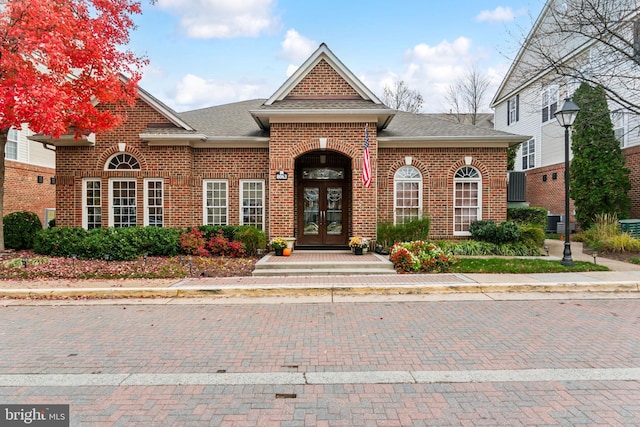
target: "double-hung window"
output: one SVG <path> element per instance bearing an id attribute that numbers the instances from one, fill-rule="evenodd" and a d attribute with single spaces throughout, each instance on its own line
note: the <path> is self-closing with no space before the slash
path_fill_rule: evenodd
<path id="1" fill-rule="evenodd" d="M 542 123 L 545 123 L 549 121 L 554 120 L 554 113 L 557 111 L 559 98 L 559 89 L 558 85 L 549 85 L 542 91 L 541 102 L 542 119 Z"/>
<path id="2" fill-rule="evenodd" d="M 101 180 L 97 178 L 89 178 L 83 180 L 83 218 L 82 216 L 83 224 L 83 228 L 88 230 L 101 227 L 102 223 L 102 215 L 101 198 L 102 194 L 101 187 Z"/>
<path id="3" fill-rule="evenodd" d="M 225 180 L 205 180 L 203 183 L 203 208 L 204 214 L 203 223 L 206 225 L 228 225 L 228 182 Z"/>
<path id="4" fill-rule="evenodd" d="M 401 224 L 407 221 L 420 218 L 422 209 L 422 177 L 418 169 L 412 166 L 402 166 L 395 174 L 394 179 L 395 183 L 394 188 L 394 224 Z"/>
<path id="5" fill-rule="evenodd" d="M 265 227 L 265 211 L 264 207 L 265 203 L 264 184 L 264 180 L 240 180 L 240 225 L 251 225 L 263 231 Z"/>
<path id="6" fill-rule="evenodd" d="M 137 180 L 134 178 L 111 178 L 109 181 L 109 226 L 114 227 L 127 227 L 136 226 L 138 217 L 137 206 Z M 106 170 L 140 170 L 140 164 L 136 158 L 130 154 L 126 153 L 118 153 L 110 158 L 107 162 Z"/>
<path id="7" fill-rule="evenodd" d="M 519 95 L 516 95 L 507 101 L 507 125 L 515 123 L 519 121 Z"/>
<path id="8" fill-rule="evenodd" d="M 17 160 L 18 156 L 18 131 L 13 127 L 8 130 L 7 140 L 5 148 L 5 158 L 11 160 Z"/>
<path id="9" fill-rule="evenodd" d="M 164 195 L 163 188 L 163 179 L 145 179 L 144 183 L 145 189 L 144 207 L 145 209 L 144 226 L 151 226 L 162 227 L 164 223 L 164 216 L 163 199 Z"/>
<path id="10" fill-rule="evenodd" d="M 456 171 L 454 178 L 454 235 L 470 235 L 469 230 L 470 225 L 473 221 L 482 220 L 481 176 L 478 170 L 470 166 L 465 166 Z"/>
<path id="11" fill-rule="evenodd" d="M 535 139 L 531 139 L 522 144 L 522 170 L 526 170 L 535 167 Z"/>

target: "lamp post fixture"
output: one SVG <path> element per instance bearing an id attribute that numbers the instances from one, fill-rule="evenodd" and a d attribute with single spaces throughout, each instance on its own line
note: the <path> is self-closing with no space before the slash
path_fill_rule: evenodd
<path id="1" fill-rule="evenodd" d="M 567 266 L 572 266 L 573 262 L 571 254 L 570 237 L 570 220 L 569 197 L 569 152 L 570 148 L 569 139 L 569 129 L 573 124 L 580 109 L 570 98 L 566 98 L 561 109 L 557 111 L 554 115 L 561 126 L 565 128 L 565 169 L 564 173 L 565 195 L 565 239 L 563 257 L 560 264 Z"/>

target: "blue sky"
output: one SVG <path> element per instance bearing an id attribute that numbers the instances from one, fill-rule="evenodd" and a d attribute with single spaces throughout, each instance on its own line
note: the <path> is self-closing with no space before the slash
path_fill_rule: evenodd
<path id="1" fill-rule="evenodd" d="M 435 113 L 449 111 L 444 95 L 449 85 L 474 65 L 493 82 L 485 101 L 487 106 L 517 51 L 518 45 L 543 7 L 545 0 L 450 0 L 439 2 L 423 0 L 363 0 L 157 0 L 154 6 L 143 0 L 143 14 L 134 17 L 138 28 L 132 33 L 129 47 L 138 54 L 145 54 L 150 61 L 140 85 L 178 112 L 243 100 L 270 97 L 297 67 L 323 42 L 378 96 L 382 96 L 383 88 L 403 79 L 409 87 L 420 92 L 425 100 L 423 112 Z"/>

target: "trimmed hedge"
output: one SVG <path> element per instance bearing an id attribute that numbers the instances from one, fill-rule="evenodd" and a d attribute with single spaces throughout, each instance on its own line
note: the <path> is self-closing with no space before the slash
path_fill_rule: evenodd
<path id="1" fill-rule="evenodd" d="M 33 248 L 34 240 L 38 232 L 42 230 L 42 224 L 38 216 L 34 212 L 21 211 L 11 213 L 5 216 L 3 220 L 4 244 L 6 249 L 13 249 L 20 250 Z"/>
<path id="2" fill-rule="evenodd" d="M 72 227 L 57 227 L 38 231 L 35 237 L 33 246 L 34 252 L 44 255 L 70 257 L 74 255 L 81 259 L 103 259 L 105 255 L 109 255 L 109 260 L 130 260 L 135 259 L 145 254 L 149 256 L 173 256 L 183 253 L 180 243 L 180 236 L 193 228 L 186 230 L 174 228 L 150 227 L 97 228 L 88 231 L 82 228 Z M 255 255 L 258 249 L 264 249 L 266 245 L 266 237 L 265 233 L 252 226 L 202 226 L 197 228 L 206 238 L 205 242 L 216 236 L 219 229 L 230 241 L 238 241 L 244 244 L 245 249 L 248 255 Z M 231 234 L 231 239 L 226 236 Z"/>
<path id="3" fill-rule="evenodd" d="M 507 243 L 517 243 L 520 239 L 520 227 L 515 223 L 510 221 L 506 221 L 498 225 L 492 220 L 484 220 L 480 221 L 473 221 L 470 225 L 469 230 L 474 240 L 487 242 L 499 245 Z"/>
<path id="4" fill-rule="evenodd" d="M 380 244 L 384 249 L 388 249 L 396 243 L 403 242 L 407 242 L 417 240 L 428 240 L 430 228 L 430 217 L 426 217 L 421 219 L 417 219 L 400 224 L 386 223 L 379 223 L 377 227 L 377 244 Z"/>
<path id="5" fill-rule="evenodd" d="M 543 231 L 546 227 L 548 212 L 546 208 L 540 207 L 519 207 L 517 208 L 511 208 L 507 209 L 507 220 L 512 221 L 520 225 L 528 224 L 535 225 L 542 227 Z"/>

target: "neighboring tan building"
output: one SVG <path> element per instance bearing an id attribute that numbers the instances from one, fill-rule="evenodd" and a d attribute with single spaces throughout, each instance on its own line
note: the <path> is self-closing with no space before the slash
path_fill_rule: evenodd
<path id="1" fill-rule="evenodd" d="M 7 143 L 5 147 L 5 177 L 4 192 L 3 215 L 18 211 L 29 211 L 37 214 L 45 228 L 48 226 L 49 221 L 55 218 L 55 151 L 54 147 L 47 148 L 42 144 L 27 140 L 32 133 L 25 125 L 22 129 L 11 128 L 8 133 Z"/>
<path id="2" fill-rule="evenodd" d="M 467 236 L 470 222 L 479 219 L 506 220 L 507 147 L 523 142 L 527 137 L 389 109 L 323 44 L 269 99 L 252 100 L 180 113 L 175 112 L 143 90 L 122 127 L 95 137 L 95 142 L 35 137 L 57 145 L 57 223 L 61 226 L 97 227 L 143 225 L 181 227 L 205 224 L 253 225 L 267 232 L 268 237 L 296 237 L 296 246 L 321 247 L 344 246 L 353 234 L 375 239 L 377 224 L 430 216 L 432 238 Z M 365 139 L 369 143 L 371 186 L 365 187 L 362 176 Z"/>

